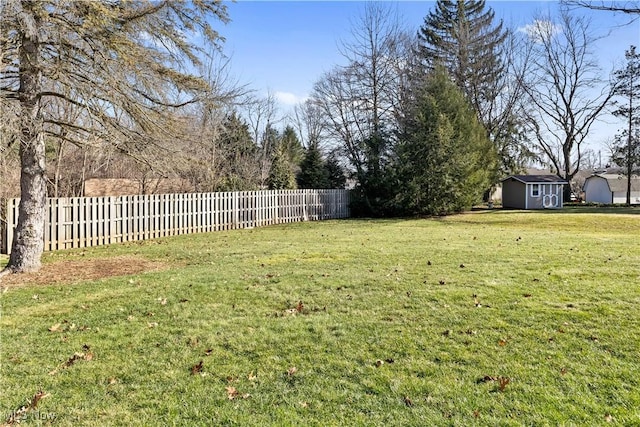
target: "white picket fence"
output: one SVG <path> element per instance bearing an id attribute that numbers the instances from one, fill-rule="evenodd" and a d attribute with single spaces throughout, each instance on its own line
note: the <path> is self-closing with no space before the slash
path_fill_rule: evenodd
<path id="1" fill-rule="evenodd" d="M 254 227 L 300 221 L 345 218 L 350 216 L 348 190 L 277 190 L 273 191 L 255 191 L 185 194 L 171 194 L 101 197 L 49 198 L 47 202 L 47 218 L 45 226 L 45 251 L 95 246 L 129 241 L 150 239 L 175 235 Z M 0 253 L 7 254 L 11 252 L 14 230 L 17 222 L 19 199 L 5 199 L 0 204 Z"/>

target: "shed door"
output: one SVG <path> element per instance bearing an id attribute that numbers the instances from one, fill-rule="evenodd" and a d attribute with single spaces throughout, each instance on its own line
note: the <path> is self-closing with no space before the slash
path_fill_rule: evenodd
<path id="1" fill-rule="evenodd" d="M 558 195 L 558 190 L 559 184 L 541 184 L 541 194 L 544 208 L 558 208 L 560 204 L 560 199 Z"/>

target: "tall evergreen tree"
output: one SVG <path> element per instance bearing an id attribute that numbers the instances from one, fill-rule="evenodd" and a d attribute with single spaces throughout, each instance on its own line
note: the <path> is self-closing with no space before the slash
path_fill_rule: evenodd
<path id="1" fill-rule="evenodd" d="M 305 154 L 304 150 L 296 132 L 292 126 L 287 125 L 279 138 L 278 144 L 282 146 L 283 151 L 286 155 L 287 159 L 291 165 L 296 169 L 302 160 Z"/>
<path id="2" fill-rule="evenodd" d="M 298 188 L 305 189 L 317 189 L 330 188 L 329 178 L 329 174 L 324 161 L 318 147 L 314 144 L 306 150 L 305 156 L 300 165 L 300 171 L 297 176 L 297 180 Z"/>
<path id="3" fill-rule="evenodd" d="M 327 172 L 328 178 L 328 188 L 335 189 L 341 189 L 345 188 L 346 184 L 346 177 L 344 169 L 340 163 L 334 151 L 327 158 L 325 162 L 325 168 Z"/>
<path id="4" fill-rule="evenodd" d="M 258 148 L 255 144 L 251 136 L 248 125 L 234 112 L 228 115 L 223 123 L 219 143 L 224 161 L 219 163 L 222 170 L 222 182 L 217 186 L 217 190 L 226 191 L 233 191 L 253 189 L 257 187 L 256 177 L 258 168 Z"/>
<path id="5" fill-rule="evenodd" d="M 437 0 L 435 9 L 426 16 L 418 35 L 420 43 L 420 52 L 429 70 L 433 70 L 437 66 L 444 66 L 458 87 L 463 90 L 469 101 L 478 113 L 486 100 L 495 96 L 495 83 L 505 69 L 501 61 L 502 45 L 507 35 L 502 28 L 502 22 L 494 25 L 494 12 L 490 9 L 485 10 L 485 0 Z"/>
<path id="6" fill-rule="evenodd" d="M 284 148 L 284 145 L 278 145 L 276 148 L 269 172 L 267 183 L 269 190 L 290 189 L 295 189 L 296 187 L 295 176 L 292 170 L 291 165 L 288 159 L 288 155 Z"/>
<path id="7" fill-rule="evenodd" d="M 527 147 L 527 142 L 522 131 L 524 124 L 521 119 L 522 99 L 522 89 L 518 83 L 520 75 L 524 72 L 511 57 L 518 48 L 517 46 L 506 47 L 507 43 L 514 42 L 503 28 L 502 22 L 495 23 L 493 10 L 485 7 L 485 0 L 438 0 L 433 11 L 426 16 L 418 34 L 418 52 L 427 73 L 432 71 L 438 66 L 444 67 L 457 86 L 462 90 L 501 157 L 501 174 L 505 175 L 517 171 L 533 155 Z"/>
<path id="8" fill-rule="evenodd" d="M 636 52 L 636 47 L 632 45 L 625 55 L 627 62 L 625 67 L 615 72 L 616 84 L 615 94 L 623 100 L 614 102 L 617 107 L 613 114 L 618 117 L 622 117 L 626 122 L 626 129 L 616 139 L 616 143 L 613 148 L 613 162 L 625 168 L 625 173 L 627 177 L 627 186 L 626 203 L 631 204 L 631 177 L 633 172 L 640 168 L 640 54 Z"/>
<path id="9" fill-rule="evenodd" d="M 451 81 L 443 68 L 438 68 L 428 79 L 418 94 L 413 108 L 408 117 L 403 138 L 396 148 L 398 177 L 397 194 L 395 200 L 398 212 L 402 214 L 422 214 L 439 215 L 471 209 L 472 205 L 480 201 L 484 191 L 490 183 L 491 177 L 497 167 L 497 153 L 463 94 Z"/>

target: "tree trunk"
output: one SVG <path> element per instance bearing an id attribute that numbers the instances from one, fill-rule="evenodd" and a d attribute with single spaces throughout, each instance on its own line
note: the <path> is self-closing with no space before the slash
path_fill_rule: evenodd
<path id="1" fill-rule="evenodd" d="M 633 129 L 633 114 L 634 84 L 634 75 L 635 74 L 631 73 L 630 78 L 630 82 L 629 111 L 628 130 L 627 153 L 627 172 L 627 182 L 626 203 L 629 207 L 631 204 L 631 186 L 633 166 L 632 155 L 632 143 L 633 139 L 632 135 Z"/>
<path id="2" fill-rule="evenodd" d="M 35 5 L 25 1 L 20 16 L 23 26 L 20 50 L 20 86 L 18 91 L 21 113 L 20 155 L 21 161 L 21 197 L 18 220 L 7 270 L 14 272 L 28 272 L 40 269 L 41 257 L 44 247 L 44 231 L 46 207 L 45 150 L 40 100 L 41 86 L 41 74 L 39 60 L 39 45 L 38 36 L 39 22 L 36 15 L 29 8 Z"/>

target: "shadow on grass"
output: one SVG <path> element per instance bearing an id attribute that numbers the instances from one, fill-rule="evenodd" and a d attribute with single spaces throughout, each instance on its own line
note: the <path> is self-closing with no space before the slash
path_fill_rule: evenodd
<path id="1" fill-rule="evenodd" d="M 352 217 L 345 220 L 348 221 L 358 222 L 362 224 L 371 223 L 393 225 L 416 220 L 424 219 L 438 221 L 444 220 L 449 217 L 472 214 L 477 215 L 504 216 L 515 214 L 532 214 L 530 215 L 541 214 L 553 215 L 558 214 L 605 214 L 609 215 L 613 214 L 626 215 L 640 215 L 640 206 L 586 206 L 575 205 L 571 206 L 566 206 L 560 209 L 549 209 L 531 210 L 513 209 L 497 207 L 490 209 L 483 207 L 478 207 L 474 208 L 470 211 L 441 216 L 392 217 L 382 218 L 360 217 Z"/>
<path id="2" fill-rule="evenodd" d="M 501 215 L 513 213 L 525 214 L 529 213 L 554 214 L 613 214 L 636 215 L 640 215 L 640 206 L 574 206 L 565 206 L 560 209 L 550 209 L 528 210 L 504 208 L 496 208 L 492 209 L 482 208 L 474 208 L 471 212 L 485 214 L 494 214 Z"/>

